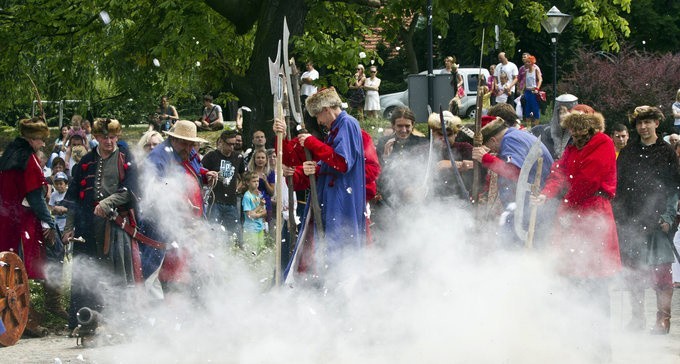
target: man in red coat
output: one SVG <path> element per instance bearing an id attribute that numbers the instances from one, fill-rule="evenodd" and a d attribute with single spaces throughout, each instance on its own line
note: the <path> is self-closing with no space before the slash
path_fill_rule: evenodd
<path id="1" fill-rule="evenodd" d="M 46 124 L 38 118 L 20 120 L 18 127 L 20 136 L 10 143 L 0 158 L 0 238 L 0 251 L 12 251 L 20 255 L 23 260 L 29 279 L 46 279 L 44 267 L 46 263 L 47 255 L 46 247 L 52 247 L 55 243 L 55 223 L 47 207 L 44 196 L 43 186 L 47 185 L 39 162 L 35 153 L 45 146 L 45 141 L 49 136 L 49 130 Z M 37 322 L 29 317 L 29 324 L 28 329 L 34 331 L 43 331 L 37 326 Z M 52 286 L 46 285 L 46 293 L 55 292 Z"/>
<path id="2" fill-rule="evenodd" d="M 567 277 L 575 289 L 580 295 L 577 301 L 587 305 L 586 310 L 594 314 L 584 321 L 583 330 L 591 333 L 583 337 L 591 339 L 596 338 L 595 342 L 583 343 L 593 347 L 594 362 L 607 362 L 611 357 L 611 349 L 608 334 L 610 307 L 610 299 L 608 289 L 609 279 L 619 272 L 621 265 L 616 227 L 612 210 L 611 200 L 615 195 L 617 183 L 615 147 L 611 139 L 599 130 L 604 130 L 604 120 L 600 114 L 569 113 L 561 122 L 561 126 L 571 134 L 573 140 L 566 148 L 560 159 L 554 163 L 541 195 L 531 198 L 534 203 L 541 204 L 548 198 L 556 198 L 565 187 L 567 191 L 561 201 L 557 212 L 552 242 L 557 258 L 558 272 Z"/>

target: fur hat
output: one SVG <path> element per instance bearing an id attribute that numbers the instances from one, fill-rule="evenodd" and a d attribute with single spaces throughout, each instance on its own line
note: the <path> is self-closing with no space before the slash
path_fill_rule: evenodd
<path id="1" fill-rule="evenodd" d="M 98 118 L 94 120 L 92 130 L 92 134 L 95 135 L 109 135 L 107 134 L 120 135 L 122 131 L 120 123 L 116 119 L 102 118 Z"/>
<path id="2" fill-rule="evenodd" d="M 305 101 L 305 105 L 308 112 L 314 118 L 325 107 L 333 108 L 342 106 L 342 102 L 334 87 L 328 87 L 320 90 L 316 93 L 308 97 Z"/>
<path id="3" fill-rule="evenodd" d="M 446 129 L 452 131 L 456 134 L 460 131 L 463 126 L 462 120 L 458 117 L 453 115 L 450 111 L 443 111 L 443 115 L 446 125 Z M 428 126 L 434 131 L 441 131 L 441 121 L 439 113 L 431 113 L 428 119 Z"/>
<path id="4" fill-rule="evenodd" d="M 497 134 L 502 130 L 503 130 L 509 127 L 502 118 L 498 117 L 496 119 L 490 122 L 481 129 L 482 136 L 483 140 L 484 145 L 489 139 Z"/>
<path id="5" fill-rule="evenodd" d="M 578 131 L 586 130 L 595 132 L 596 131 L 604 131 L 604 117 L 599 113 L 589 114 L 585 114 L 578 112 L 572 112 L 564 117 L 560 124 L 563 128 Z"/>
<path id="6" fill-rule="evenodd" d="M 18 128 L 21 137 L 28 139 L 41 139 L 45 140 L 49 138 L 50 133 L 47 125 L 43 122 L 41 118 L 35 117 L 31 119 L 23 119 L 19 121 Z"/>
<path id="7" fill-rule="evenodd" d="M 656 120 L 660 122 L 666 119 L 663 114 L 659 108 L 645 105 L 643 106 L 639 106 L 634 109 L 633 113 L 629 115 L 629 120 L 632 126 L 635 127 L 637 121 L 644 120 Z"/>

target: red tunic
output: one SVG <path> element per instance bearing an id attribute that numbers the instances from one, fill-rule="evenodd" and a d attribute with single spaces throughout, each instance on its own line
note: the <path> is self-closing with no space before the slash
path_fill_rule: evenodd
<path id="1" fill-rule="evenodd" d="M 162 267 L 159 273 L 159 280 L 165 282 L 189 282 L 191 278 L 189 273 L 190 257 L 190 251 L 185 246 L 178 249 L 170 248 L 166 252 Z M 188 203 L 190 203 L 194 212 L 194 216 L 199 219 L 203 216 L 203 200 L 202 198 L 200 179 L 203 178 L 203 174 L 199 175 L 196 174 L 189 161 L 185 161 L 182 165 L 186 174 L 186 183 L 185 197 Z"/>
<path id="2" fill-rule="evenodd" d="M 566 149 L 561 159 L 554 163 L 543 192 L 548 198 L 556 197 L 563 188 L 568 189 L 558 209 L 552 242 L 557 252 L 560 272 L 570 276 L 586 278 L 592 278 L 612 276 L 620 270 L 621 265 L 617 233 L 610 200 L 614 197 L 617 183 L 615 149 L 611 138 L 598 132 L 581 150 L 570 144 Z"/>
<path id="3" fill-rule="evenodd" d="M 42 187 L 46 182 L 37 158 L 32 153 L 24 170 L 13 169 L 0 172 L 0 251 L 13 251 L 17 253 L 21 244 L 23 251 L 23 260 L 29 279 L 44 279 L 45 275 L 42 269 L 46 259 L 46 253 L 42 241 L 42 229 L 39 220 L 30 208 L 22 205 L 22 202 L 28 193 Z"/>

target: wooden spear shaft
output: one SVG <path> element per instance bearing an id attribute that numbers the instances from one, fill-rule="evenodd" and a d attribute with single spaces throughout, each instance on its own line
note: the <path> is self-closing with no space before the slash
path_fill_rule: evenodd
<path id="1" fill-rule="evenodd" d="M 527 239 L 525 243 L 525 247 L 529 249 L 533 249 L 533 244 L 535 229 L 538 205 L 532 205 L 531 208 L 530 217 L 527 235 Z M 540 189 L 542 170 L 543 158 L 539 157 L 537 161 L 536 168 L 536 172 L 534 182 L 532 186 L 532 194 L 536 194 Z"/>

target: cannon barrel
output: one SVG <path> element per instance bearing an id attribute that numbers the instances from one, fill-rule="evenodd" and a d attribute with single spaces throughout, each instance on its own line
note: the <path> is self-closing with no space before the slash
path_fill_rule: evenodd
<path id="1" fill-rule="evenodd" d="M 90 329 L 94 329 L 98 326 L 101 321 L 101 314 L 97 311 L 91 309 L 87 307 L 82 307 L 84 308 L 79 309 L 76 315 L 78 323 L 83 327 Z"/>

